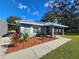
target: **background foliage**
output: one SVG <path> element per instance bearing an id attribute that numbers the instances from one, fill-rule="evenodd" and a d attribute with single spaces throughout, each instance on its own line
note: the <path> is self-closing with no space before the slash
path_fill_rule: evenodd
<path id="1" fill-rule="evenodd" d="M 71 32 L 75 33 L 79 33 L 79 7 L 78 0 L 53 0 L 53 2 L 51 3 L 49 3 L 48 10 L 44 15 L 41 20 L 41 21 L 46 22 L 52 22 L 61 24 L 69 26 L 69 28 L 65 30 L 66 32 L 71 33 Z"/>

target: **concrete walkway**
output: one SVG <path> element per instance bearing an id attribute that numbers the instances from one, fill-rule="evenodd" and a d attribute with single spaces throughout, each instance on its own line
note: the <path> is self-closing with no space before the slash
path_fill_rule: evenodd
<path id="1" fill-rule="evenodd" d="M 6 54 L 7 48 L 7 44 L 10 44 L 10 40 L 11 41 L 9 37 L 2 37 L 4 38 L 0 38 L 0 59 L 3 59 Z"/>
<path id="2" fill-rule="evenodd" d="M 71 40 L 72 39 L 69 39 L 61 37 L 58 36 L 59 39 L 54 40 L 41 44 L 35 46 L 25 49 L 12 53 L 6 55 L 3 59 L 38 59 L 43 56 L 50 52 L 51 51 L 57 48 Z"/>

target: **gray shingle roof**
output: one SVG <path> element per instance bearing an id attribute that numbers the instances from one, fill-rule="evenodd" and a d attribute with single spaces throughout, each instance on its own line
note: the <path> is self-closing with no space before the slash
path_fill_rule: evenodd
<path id="1" fill-rule="evenodd" d="M 27 21 L 19 21 L 19 23 L 24 24 L 36 25 L 41 26 L 50 26 L 63 27 L 69 27 L 64 25 L 54 23 L 52 22 L 35 22 L 29 21 L 31 22 Z"/>

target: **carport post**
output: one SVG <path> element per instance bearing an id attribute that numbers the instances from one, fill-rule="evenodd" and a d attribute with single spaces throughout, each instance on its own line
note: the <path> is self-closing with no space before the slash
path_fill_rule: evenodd
<path id="1" fill-rule="evenodd" d="M 52 27 L 52 37 L 54 37 L 55 36 L 54 31 L 54 27 Z"/>
<path id="2" fill-rule="evenodd" d="M 62 36 L 64 36 L 64 28 L 62 28 Z"/>

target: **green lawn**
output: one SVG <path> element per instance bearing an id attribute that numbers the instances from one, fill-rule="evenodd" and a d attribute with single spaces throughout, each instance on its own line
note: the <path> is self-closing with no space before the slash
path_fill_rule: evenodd
<path id="1" fill-rule="evenodd" d="M 53 51 L 52 51 L 46 55 L 39 59 L 79 59 L 79 35 L 65 35 L 65 37 L 73 39 L 71 41 L 67 43 Z"/>

